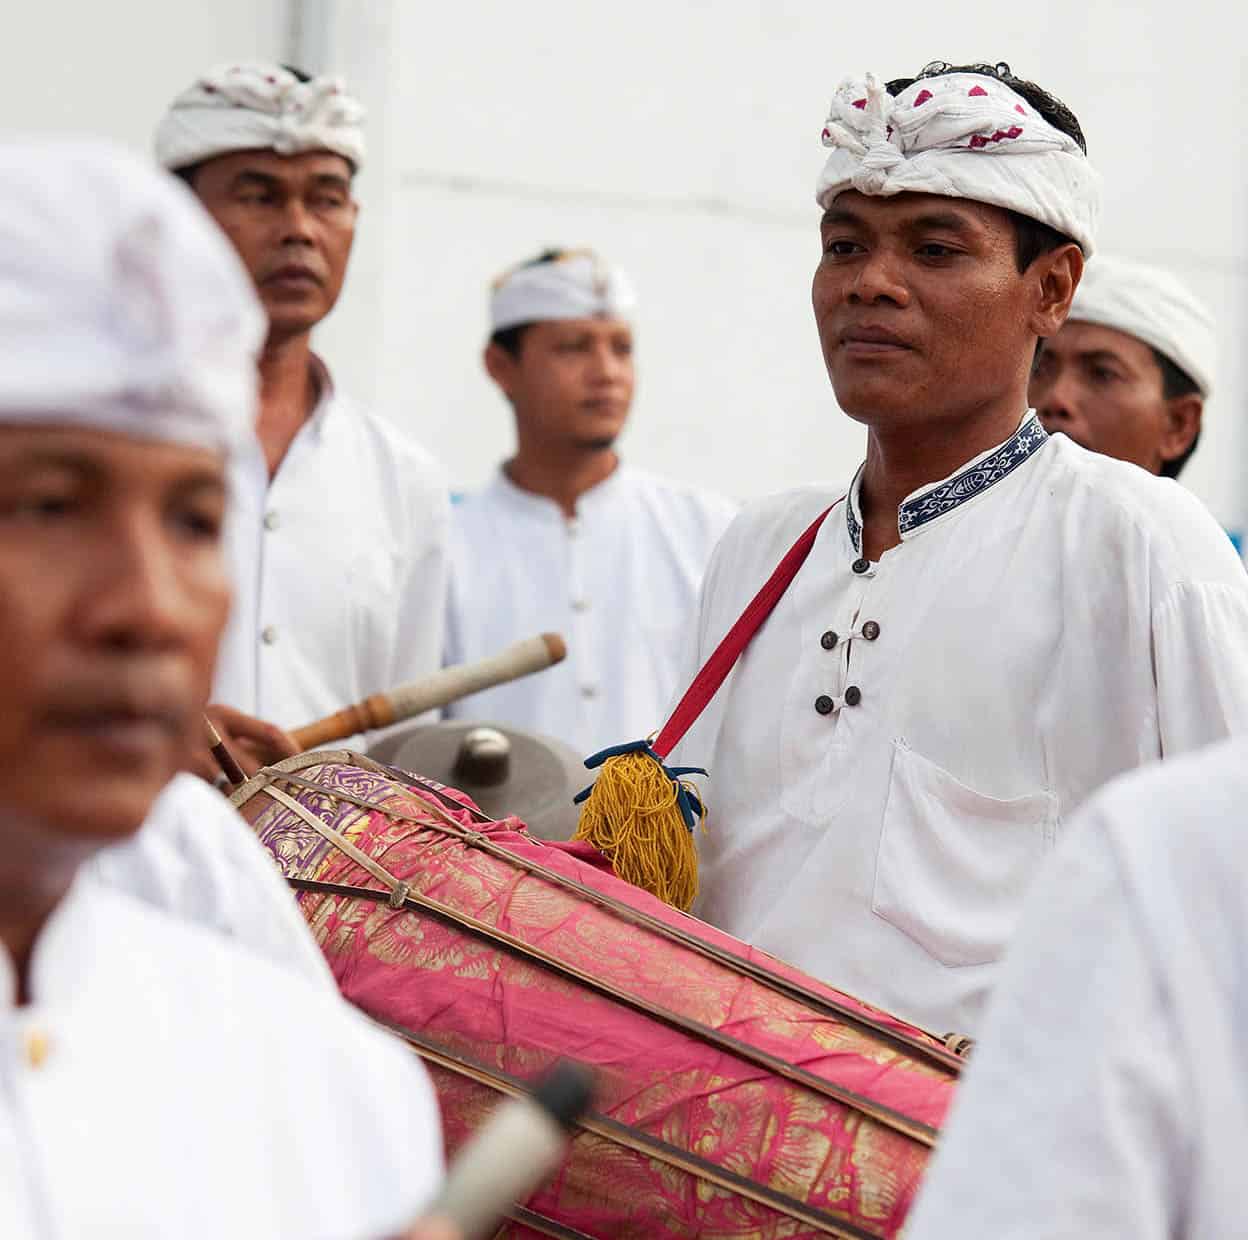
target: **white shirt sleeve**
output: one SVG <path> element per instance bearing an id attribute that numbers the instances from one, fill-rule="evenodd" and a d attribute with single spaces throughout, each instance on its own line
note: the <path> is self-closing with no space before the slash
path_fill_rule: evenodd
<path id="1" fill-rule="evenodd" d="M 1155 607 L 1152 620 L 1160 738 L 1163 757 L 1171 757 L 1248 730 L 1248 590 L 1242 582 L 1203 582 L 1176 584 Z"/>
<path id="2" fill-rule="evenodd" d="M 1164 982 L 1106 836 L 1103 804 L 1097 800 L 1084 815 L 1032 894 L 932 1168 L 906 1232 L 907 1240 L 1094 1238 L 1098 1240 L 1165 1240 L 1176 1235 L 1188 1141 L 1185 1079 Z"/>

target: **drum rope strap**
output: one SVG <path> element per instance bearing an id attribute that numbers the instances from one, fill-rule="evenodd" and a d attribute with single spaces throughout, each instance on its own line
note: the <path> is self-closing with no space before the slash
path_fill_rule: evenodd
<path id="1" fill-rule="evenodd" d="M 951 1050 L 887 1026 L 827 996 L 781 976 L 759 964 L 736 955 L 534 861 L 523 858 L 492 841 L 485 833 L 465 828 L 439 804 L 406 785 L 403 792 L 438 817 L 439 823 L 431 823 L 387 806 L 275 768 L 267 768 L 261 773 L 386 816 L 395 821 L 443 832 L 600 907 L 629 924 L 676 943 L 730 971 L 758 982 L 774 993 L 803 1002 L 858 1029 L 877 1035 L 896 1047 L 919 1054 L 936 1066 L 957 1075 L 964 1064 Z M 392 892 L 397 880 L 387 874 L 382 880 Z M 371 760 L 352 755 L 361 765 L 374 766 Z M 439 795 L 422 784 L 422 791 L 433 796 Z M 496 821 L 483 817 L 482 826 Z M 419 779 L 404 772 L 404 780 Z"/>
<path id="2" fill-rule="evenodd" d="M 713 1184 L 720 1189 L 774 1209 L 792 1219 L 813 1227 L 822 1233 L 847 1240 L 872 1240 L 871 1234 L 797 1198 L 733 1172 L 691 1152 L 686 1151 L 600 1113 L 590 1113 L 579 1119 L 577 1126 L 588 1133 Z M 370 1017 L 377 1024 L 403 1038 L 421 1058 L 444 1070 L 505 1094 L 515 1096 L 527 1094 L 530 1088 L 525 1082 L 433 1044 L 401 1025 Z M 568 1236 L 580 1236 L 578 1232 L 568 1231 Z"/>
<path id="3" fill-rule="evenodd" d="M 936 1132 L 934 1128 L 713 1027 L 635 995 L 487 923 L 409 889 L 404 906 L 427 913 L 545 967 L 550 972 L 714 1046 L 728 1054 L 829 1099 L 930 1149 L 935 1144 Z M 387 899 L 384 893 L 368 888 L 316 880 L 288 878 L 289 885 L 300 891 L 380 901 Z"/>
<path id="4" fill-rule="evenodd" d="M 262 792 L 289 809 L 333 846 L 338 848 L 369 873 L 383 883 L 390 892 L 389 903 L 393 909 L 401 909 L 409 895 L 409 886 L 392 875 L 338 831 L 330 827 L 293 798 L 271 784 L 262 787 Z"/>

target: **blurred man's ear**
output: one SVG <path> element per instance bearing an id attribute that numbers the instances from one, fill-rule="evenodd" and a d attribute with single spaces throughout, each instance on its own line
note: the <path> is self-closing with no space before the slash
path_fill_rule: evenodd
<path id="1" fill-rule="evenodd" d="M 1163 461 L 1171 461 L 1181 459 L 1193 445 L 1201 429 L 1203 410 L 1203 398 L 1197 393 L 1190 393 L 1166 400 L 1165 422 L 1160 447 L 1160 454 Z"/>
<path id="2" fill-rule="evenodd" d="M 488 375 L 500 388 L 507 399 L 512 400 L 519 363 L 518 359 L 511 353 L 495 342 L 491 341 L 487 345 L 483 354 L 484 367 Z"/>

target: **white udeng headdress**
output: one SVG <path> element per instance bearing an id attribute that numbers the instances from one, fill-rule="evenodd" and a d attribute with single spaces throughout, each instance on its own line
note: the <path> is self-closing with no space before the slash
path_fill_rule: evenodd
<path id="1" fill-rule="evenodd" d="M 0 337 L 4 342 L 4 364 L 0 368 L 0 424 L 71 424 L 231 452 L 251 436 L 257 401 L 257 358 L 266 330 L 265 317 L 241 263 L 221 232 L 182 183 L 110 143 L 61 140 L 0 141 Z"/>
<path id="2" fill-rule="evenodd" d="M 510 270 L 494 282 L 490 304 L 491 332 L 538 321 L 590 318 L 628 318 L 636 307 L 636 299 L 630 284 L 621 270 L 609 266 L 593 251 L 579 249 L 565 251 L 552 260 L 529 263 Z"/>
<path id="3" fill-rule="evenodd" d="M 822 135 L 824 145 L 833 148 L 816 185 L 816 201 L 826 210 L 839 193 L 852 189 L 874 197 L 916 192 L 968 199 L 1011 210 L 1044 223 L 1079 243 L 1086 256 L 1092 254 L 1099 211 L 1099 179 L 1076 142 L 1038 115 L 1022 97 L 1002 82 L 983 74 L 955 73 L 917 80 L 894 98 L 874 75 L 844 81 L 834 95 Z"/>
<path id="4" fill-rule="evenodd" d="M 1214 385 L 1217 356 L 1217 340 L 1213 316 L 1178 279 L 1167 271 L 1116 257 L 1099 256 L 1087 265 L 1073 302 L 1068 320 L 1097 324 L 1132 335 L 1165 355 L 1194 381 L 1207 399 Z"/>
<path id="5" fill-rule="evenodd" d="M 345 157 L 358 171 L 364 160 L 363 105 L 348 94 L 341 78 L 316 77 L 305 83 L 287 69 L 273 64 L 239 63 L 214 67 L 176 97 L 157 129 L 155 143 L 156 160 L 169 169 L 180 169 L 220 155 L 248 149 L 270 149 L 284 156 L 322 149 Z"/>

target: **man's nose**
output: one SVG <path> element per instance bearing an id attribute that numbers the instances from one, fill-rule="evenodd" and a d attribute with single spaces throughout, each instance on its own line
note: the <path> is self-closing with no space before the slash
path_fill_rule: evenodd
<path id="1" fill-rule="evenodd" d="M 287 201 L 282 211 L 281 232 L 283 244 L 311 244 L 314 239 L 314 217 L 301 198 L 294 194 Z"/>
<path id="2" fill-rule="evenodd" d="M 120 650 L 162 650 L 176 647 L 183 641 L 191 616 L 190 599 L 177 567 L 179 546 L 154 516 L 129 518 L 112 523 L 95 559 L 95 569 L 79 610 L 79 633 L 90 643 Z"/>
<path id="3" fill-rule="evenodd" d="M 1074 421 L 1078 406 L 1076 384 L 1066 371 L 1060 371 L 1054 375 L 1033 376 L 1029 389 L 1029 401 L 1043 418 L 1056 422 Z"/>
<path id="4" fill-rule="evenodd" d="M 877 249 L 866 254 L 858 264 L 855 278 L 848 290 L 847 299 L 852 304 L 876 304 L 884 300 L 902 308 L 908 304 L 909 294 L 895 257 L 885 249 Z"/>

